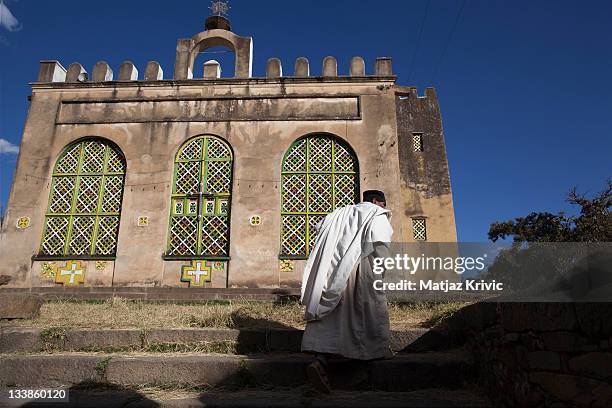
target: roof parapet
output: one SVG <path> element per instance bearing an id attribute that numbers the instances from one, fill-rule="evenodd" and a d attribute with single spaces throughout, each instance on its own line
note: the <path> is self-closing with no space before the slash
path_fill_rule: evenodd
<path id="1" fill-rule="evenodd" d="M 377 59 L 376 57 L 375 70 L 375 75 L 378 76 L 391 76 L 393 75 L 392 64 L 392 59 L 388 57 L 378 57 Z"/>
<path id="2" fill-rule="evenodd" d="M 40 65 L 38 77 L 38 82 L 64 82 L 66 79 L 66 69 L 56 60 L 44 60 L 40 61 Z"/>
<path id="3" fill-rule="evenodd" d="M 125 61 L 120 65 L 118 81 L 134 81 L 138 80 L 138 70 L 131 61 Z"/>
<path id="4" fill-rule="evenodd" d="M 351 59 L 349 76 L 365 76 L 365 62 L 363 58 L 359 56 L 356 56 Z"/>
<path id="5" fill-rule="evenodd" d="M 88 73 L 80 63 L 76 62 L 70 65 L 67 72 L 65 82 L 70 83 L 75 83 L 87 81 L 88 77 Z"/>
<path id="6" fill-rule="evenodd" d="M 93 82 L 107 82 L 113 80 L 113 72 L 112 70 L 106 61 L 100 61 L 95 64 L 93 69 L 92 78 Z"/>
<path id="7" fill-rule="evenodd" d="M 326 56 L 323 61 L 322 76 L 327 77 L 334 77 L 338 76 L 337 63 L 337 61 L 335 57 L 331 56 Z"/>
<path id="8" fill-rule="evenodd" d="M 297 77 L 310 77 L 309 61 L 307 58 L 303 57 L 298 57 L 295 62 L 294 69 L 294 76 Z"/>
<path id="9" fill-rule="evenodd" d="M 91 79 L 83 66 L 77 62 L 71 64 L 67 70 L 57 61 L 53 60 L 41 60 L 37 82 L 45 83 L 52 82 L 78 83 L 89 82 L 100 83 L 113 81 L 114 74 L 112 69 L 106 61 L 99 61 L 93 67 Z M 159 81 L 164 80 L 164 72 L 158 61 L 148 61 L 143 78 L 139 78 L 139 72 L 136 66 L 130 61 L 124 61 L 119 68 L 117 81 L 129 82 L 134 81 Z M 395 78 L 392 71 L 392 59 L 385 57 L 376 59 L 373 74 L 367 74 L 364 59 L 360 56 L 356 56 L 351 59 L 349 68 L 348 77 L 384 77 Z M 295 60 L 293 78 L 305 78 L 316 77 L 331 78 L 348 75 L 338 75 L 338 64 L 336 58 L 332 56 L 328 56 L 323 59 L 321 76 L 311 76 L 309 60 L 304 57 L 300 57 Z M 221 67 L 218 61 L 210 60 L 204 63 L 203 77 L 194 79 L 189 68 L 187 78 L 177 78 L 182 80 L 221 79 L 231 79 L 229 78 L 221 78 Z M 265 77 L 272 79 L 291 77 L 283 74 L 282 61 L 275 57 L 267 60 Z M 238 80 L 244 76 L 236 76 Z"/>
<path id="10" fill-rule="evenodd" d="M 280 59 L 278 58 L 270 58 L 267 63 L 266 72 L 266 77 L 271 78 L 279 78 L 283 76 L 282 71 L 282 64 Z"/>
<path id="11" fill-rule="evenodd" d="M 144 80 L 147 81 L 163 80 L 163 70 L 160 65 L 157 61 L 149 61 L 147 64 L 145 71 Z"/>
<path id="12" fill-rule="evenodd" d="M 221 68 L 219 62 L 215 60 L 209 60 L 204 63 L 204 79 L 217 79 L 221 77 Z"/>
<path id="13" fill-rule="evenodd" d="M 396 95 L 402 100 L 409 99 L 424 99 L 437 100 L 437 94 L 435 88 L 431 87 L 425 88 L 423 95 L 419 95 L 417 87 L 411 86 L 401 86 L 397 85 L 394 87 Z"/>

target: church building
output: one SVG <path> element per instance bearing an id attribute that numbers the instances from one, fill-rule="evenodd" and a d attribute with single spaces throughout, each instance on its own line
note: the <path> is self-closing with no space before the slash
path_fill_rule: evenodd
<path id="1" fill-rule="evenodd" d="M 315 224 L 336 208 L 358 202 L 364 189 L 384 190 L 396 242 L 457 242 L 451 187 L 438 99 L 432 87 L 419 94 L 414 87 L 398 85 L 390 57 L 367 62 L 359 56 L 351 58 L 349 72 L 339 72 L 333 56 L 314 62 L 302 57 L 284 66 L 278 58 L 268 58 L 265 77 L 252 76 L 253 38 L 235 34 L 222 11 L 207 18 L 204 31 L 177 42 L 174 70 L 168 75 L 156 61 L 150 61 L 140 72 L 130 61 L 113 68 L 101 60 L 89 71 L 76 61 L 65 68 L 59 61 L 41 60 L 38 78 L 32 84 L 30 104 L 0 240 L 0 275 L 9 276 L 8 286 L 27 288 L 58 286 L 110 287 L 117 286 L 241 288 L 299 288 L 302 271 L 316 236 Z M 227 47 L 235 56 L 234 77 L 222 77 L 220 64 L 212 59 L 197 67 L 197 55 L 212 47 Z M 310 74 L 313 63 L 316 68 L 320 75 Z"/>

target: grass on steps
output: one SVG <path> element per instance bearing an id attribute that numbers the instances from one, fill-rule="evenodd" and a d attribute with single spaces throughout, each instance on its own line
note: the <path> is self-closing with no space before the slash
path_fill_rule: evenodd
<path id="1" fill-rule="evenodd" d="M 304 328 L 303 308 L 299 303 L 292 301 L 282 303 L 265 301 L 212 301 L 204 303 L 167 303 L 137 300 L 128 300 L 116 297 L 103 301 L 73 301 L 67 300 L 47 301 L 42 306 L 40 316 L 34 319 L 2 321 L 1 326 L 19 326 L 45 328 L 135 328 L 141 329 L 195 327 L 226 328 Z M 420 303 L 389 303 L 389 315 L 392 330 L 401 330 L 420 327 L 431 327 L 466 305 L 460 302 L 443 303 L 424 302 Z M 58 334 L 54 332 L 50 336 Z"/>

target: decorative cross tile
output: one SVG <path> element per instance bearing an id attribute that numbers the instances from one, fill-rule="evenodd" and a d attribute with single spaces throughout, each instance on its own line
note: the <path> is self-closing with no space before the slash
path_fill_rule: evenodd
<path id="1" fill-rule="evenodd" d="M 31 221 L 29 217 L 20 217 L 17 221 L 16 225 L 17 229 L 25 229 L 29 227 Z"/>
<path id="2" fill-rule="evenodd" d="M 280 272 L 287 272 L 289 273 L 294 271 L 294 261 L 292 260 L 280 260 Z"/>
<path id="3" fill-rule="evenodd" d="M 56 262 L 43 262 L 41 265 L 41 271 L 40 276 L 44 279 L 48 280 L 55 281 L 55 279 L 57 271 L 57 266 Z"/>
<path id="4" fill-rule="evenodd" d="M 182 272 L 181 281 L 185 282 L 189 282 L 189 287 L 193 287 L 196 286 L 200 287 L 204 287 L 206 282 L 211 282 L 212 278 L 212 266 L 209 262 L 202 260 L 193 260 L 187 265 L 182 266 Z"/>
<path id="5" fill-rule="evenodd" d="M 84 283 L 85 275 L 85 268 L 82 266 L 80 261 L 67 261 L 65 266 L 58 268 L 58 273 L 56 273 L 56 283 L 59 283 L 70 286 L 77 286 L 80 284 Z"/>
<path id="6" fill-rule="evenodd" d="M 145 227 L 149 226 L 149 217 L 147 216 L 139 216 L 138 219 L 137 225 L 140 227 Z"/>

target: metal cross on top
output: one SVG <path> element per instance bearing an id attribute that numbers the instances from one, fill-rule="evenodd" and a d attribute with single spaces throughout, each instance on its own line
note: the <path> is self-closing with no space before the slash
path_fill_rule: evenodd
<path id="1" fill-rule="evenodd" d="M 222 16 L 227 16 L 230 8 L 231 8 L 228 3 L 230 3 L 227 1 L 211 1 L 211 6 L 209 7 L 213 15 Z"/>

